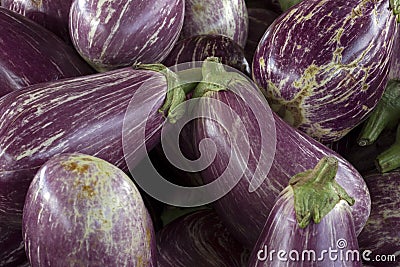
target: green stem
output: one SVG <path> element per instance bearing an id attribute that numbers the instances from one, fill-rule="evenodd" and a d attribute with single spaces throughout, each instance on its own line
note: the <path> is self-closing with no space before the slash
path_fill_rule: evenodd
<path id="1" fill-rule="evenodd" d="M 280 8 L 281 6 L 282 11 L 284 11 L 284 12 L 293 6 L 301 2 L 303 0 L 279 0 Z"/>
<path id="2" fill-rule="evenodd" d="M 400 17 L 397 15 L 400 14 L 400 1 L 398 0 L 389 0 L 389 4 L 391 9 L 393 10 L 393 14 L 397 17 L 397 22 L 400 22 Z"/>
<path id="3" fill-rule="evenodd" d="M 395 143 L 388 149 L 376 157 L 376 166 L 381 173 L 385 173 L 398 168 L 400 167 L 400 125 L 399 123 L 397 130 Z"/>
<path id="4" fill-rule="evenodd" d="M 348 195 L 346 191 L 334 180 L 338 169 L 338 160 L 333 157 L 323 157 L 313 169 L 298 174 L 292 177 L 289 184 L 293 189 L 294 195 L 294 206 L 296 214 L 296 218 L 301 228 L 305 228 L 312 220 L 316 223 L 320 222 L 324 216 L 330 212 L 340 200 L 345 200 L 350 205 L 354 205 L 354 199 Z"/>
<path id="5" fill-rule="evenodd" d="M 394 80 L 390 80 L 382 97 L 380 101 L 368 119 L 363 128 L 358 139 L 358 145 L 363 146 L 370 145 L 376 141 L 383 130 L 396 124 L 400 118 L 400 85 L 399 81 Z"/>

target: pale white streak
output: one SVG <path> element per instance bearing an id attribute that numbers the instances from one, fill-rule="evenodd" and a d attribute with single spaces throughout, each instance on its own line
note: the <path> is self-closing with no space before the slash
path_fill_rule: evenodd
<path id="1" fill-rule="evenodd" d="M 158 36 L 161 31 L 162 29 L 163 31 L 164 26 L 166 23 L 167 18 L 165 17 L 162 24 L 155 33 L 152 34 L 152 35 L 142 47 L 138 54 L 140 54 L 146 49 L 148 49 L 148 46 L 154 44 L 159 38 Z"/>
<path id="2" fill-rule="evenodd" d="M 16 158 L 17 161 L 23 159 L 21 158 L 29 157 L 33 155 L 42 149 L 47 147 L 49 146 L 55 141 L 64 135 L 64 132 L 61 132 L 46 140 L 41 144 L 31 149 L 29 149 L 25 150 L 22 154 L 18 155 Z"/>

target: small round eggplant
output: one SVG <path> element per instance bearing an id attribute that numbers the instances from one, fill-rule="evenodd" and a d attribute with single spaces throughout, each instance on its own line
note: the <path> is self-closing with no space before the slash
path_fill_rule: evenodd
<path id="1" fill-rule="evenodd" d="M 274 110 L 288 123 L 321 142 L 330 142 L 337 141 L 364 120 L 378 103 L 386 86 L 397 25 L 396 18 L 388 0 L 371 1 L 355 0 L 345 0 L 329 1 L 311 0 L 301 2 L 279 17 L 267 31 L 260 42 L 253 60 L 252 72 L 254 81 L 258 84 Z"/>
<path id="2" fill-rule="evenodd" d="M 243 48 L 246 44 L 248 28 L 248 18 L 246 6 L 244 0 L 185 0 L 185 18 L 180 38 L 185 39 L 193 36 L 207 34 L 217 34 L 224 35 L 230 38 Z"/>
<path id="3" fill-rule="evenodd" d="M 399 212 L 400 200 L 400 171 L 396 171 L 385 174 L 372 174 L 364 177 L 371 194 L 371 214 L 363 230 L 358 237 L 358 240 L 361 250 L 367 250 L 371 251 L 369 257 L 372 261 L 376 255 L 383 255 L 387 256 L 392 255 L 396 255 L 398 261 L 392 261 L 376 262 L 369 262 L 375 266 L 399 266 L 400 248 L 400 216 Z"/>
<path id="4" fill-rule="evenodd" d="M 34 21 L 55 34 L 68 43 L 71 44 L 68 26 L 68 21 L 69 11 L 73 0 L 43 0 L 39 1 L 29 0 L 1 0 L 1 5 L 6 8 L 18 13 Z"/>
<path id="5" fill-rule="evenodd" d="M 104 71 L 123 67 L 138 63 L 156 63 L 162 61 L 172 49 L 182 28 L 184 17 L 184 0 L 163 0 L 139 1 L 127 0 L 122 3 L 118 1 L 86 0 L 75 0 L 71 6 L 69 24 L 71 38 L 75 47 L 82 57 L 92 65 L 97 71 Z"/>
<path id="6" fill-rule="evenodd" d="M 244 55 L 243 49 L 228 37 L 221 35 L 198 35 L 179 41 L 168 56 L 163 62 L 164 65 L 169 66 L 181 63 L 195 61 L 202 61 L 209 57 L 219 57 L 222 63 L 237 69 L 247 75 L 250 75 L 250 67 Z"/>
<path id="7" fill-rule="evenodd" d="M 166 225 L 161 231 L 157 233 L 158 263 L 158 267 L 185 267 L 190 266 L 203 267 L 245 267 L 248 259 L 248 251 L 232 237 L 215 212 L 211 210 L 200 210 L 180 217 Z"/>
<path id="8" fill-rule="evenodd" d="M 23 236 L 27 255 L 32 266 L 50 266 L 156 266 L 156 249 L 154 229 L 148 212 L 144 205 L 142 198 L 137 188 L 124 172 L 108 162 L 95 157 L 77 153 L 75 154 L 61 154 L 52 158 L 43 165 L 34 178 L 30 186 L 27 194 L 23 212 Z"/>

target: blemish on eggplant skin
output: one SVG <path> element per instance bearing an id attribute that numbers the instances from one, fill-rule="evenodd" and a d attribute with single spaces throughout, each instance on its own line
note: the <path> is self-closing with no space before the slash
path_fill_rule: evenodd
<path id="1" fill-rule="evenodd" d="M 79 165 L 78 163 L 74 162 L 65 162 L 67 163 L 62 163 L 62 165 L 65 169 L 65 170 L 73 172 L 77 172 L 78 174 L 82 174 L 87 173 L 88 169 L 89 169 L 89 165 L 85 164 Z"/>
<path id="2" fill-rule="evenodd" d="M 259 62 L 260 67 L 264 70 L 265 68 L 265 61 L 263 57 L 260 57 Z"/>

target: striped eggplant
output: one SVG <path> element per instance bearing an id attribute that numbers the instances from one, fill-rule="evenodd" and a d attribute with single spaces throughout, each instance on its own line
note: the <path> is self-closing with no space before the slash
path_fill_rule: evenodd
<path id="1" fill-rule="evenodd" d="M 259 85 L 272 107 L 285 121 L 321 142 L 330 142 L 338 140 L 365 119 L 377 104 L 384 91 L 387 81 L 397 24 L 388 0 L 369 1 L 359 0 L 343 0 L 331 1 L 311 0 L 301 2 L 280 16 L 266 32 L 259 44 L 253 60 L 252 72 L 254 81 Z"/>
<path id="2" fill-rule="evenodd" d="M 185 14 L 184 23 L 180 37 L 182 40 L 193 36 L 207 34 L 217 34 L 224 35 L 230 38 L 235 42 L 242 47 L 244 47 L 246 43 L 248 28 L 248 19 L 246 6 L 244 0 L 185 0 Z"/>
<path id="3" fill-rule="evenodd" d="M 124 172 L 113 165 L 98 158 L 78 153 L 57 155 L 53 157 L 43 165 L 33 179 L 28 191 L 23 211 L 23 236 L 27 255 L 32 266 L 156 266 L 156 249 L 154 229 L 148 212 L 138 190 L 131 180 Z"/>
<path id="4" fill-rule="evenodd" d="M 123 119 L 129 120 L 139 127 L 125 134 L 126 142 L 131 143 L 133 147 L 141 147 L 145 142 L 149 150 L 159 142 L 162 124 L 165 120 L 163 114 L 157 110 L 167 107 L 163 105 L 169 85 L 175 78 L 172 73 L 163 74 L 159 71 L 128 68 L 55 82 L 30 86 L 23 90 L 12 92 L 0 99 L 0 228 L 3 224 L 13 228 L 21 227 L 21 218 L 24 199 L 30 183 L 41 165 L 56 154 L 78 152 L 99 157 L 124 170 L 128 170 L 125 161 L 122 142 Z M 132 109 L 130 113 L 126 112 L 133 95 L 141 103 Z M 130 164 L 140 160 L 142 155 L 136 154 L 129 155 Z M 144 128 L 146 132 L 146 138 L 142 137 L 140 128 Z M 144 83 L 150 88 L 138 91 Z"/>
<path id="5" fill-rule="evenodd" d="M 185 267 L 190 266 L 203 267 L 242 267 L 247 266 L 248 255 L 248 251 L 232 237 L 215 212 L 211 210 L 199 210 L 182 216 L 166 225 L 161 231 L 157 233 L 157 242 L 158 254 L 157 259 L 158 263 L 158 267 Z"/>
<path id="6" fill-rule="evenodd" d="M 13 12 L 4 8 L 0 7 L 0 97 L 10 92 L 26 86 L 48 81 L 58 80 L 64 78 L 80 76 L 93 73 L 94 72 L 86 62 L 82 60 L 73 48 L 68 46 L 56 36 L 44 28 L 19 14 Z"/>
<path id="7" fill-rule="evenodd" d="M 1 5 L 6 8 L 25 16 L 34 21 L 55 34 L 69 44 L 71 43 L 68 26 L 69 11 L 73 0 L 47 0 L 43 1 L 21 0 L 1 0 Z"/>
<path id="8" fill-rule="evenodd" d="M 228 37 L 221 35 L 211 34 L 213 35 L 200 35 L 187 38 L 176 43 L 173 49 L 166 59 L 163 61 L 163 65 L 170 66 L 181 63 L 195 61 L 202 61 L 209 57 L 219 57 L 222 63 L 238 69 L 247 75 L 250 75 L 250 67 L 244 53 L 243 49 Z"/>
<path id="9" fill-rule="evenodd" d="M 98 71 L 110 70 L 138 63 L 153 63 L 160 62 L 168 55 L 179 36 L 184 21 L 184 0 L 162 0 L 140 1 L 127 0 L 122 3 L 118 1 L 86 0 L 77 0 L 72 3 L 70 13 L 69 26 L 72 42 L 79 53 L 86 60 Z"/>
<path id="10" fill-rule="evenodd" d="M 248 8 L 247 11 L 248 11 L 249 27 L 248 36 L 245 48 L 244 48 L 247 60 L 252 63 L 254 54 L 257 48 L 259 42 L 267 29 L 279 15 L 275 12 L 268 9 L 258 8 Z"/>
<path id="11" fill-rule="evenodd" d="M 389 74 L 389 79 L 400 79 L 400 30 L 398 30 L 397 33 L 397 35 L 394 42 L 393 52 L 391 60 L 391 64 Z"/>
<path id="12" fill-rule="evenodd" d="M 290 181 L 290 185 L 281 192 L 268 218 L 250 257 L 249 267 L 255 266 L 259 267 L 264 266 L 272 267 L 281 266 L 291 267 L 298 266 L 308 267 L 317 266 L 347 266 L 351 267 L 362 266 L 350 205 L 354 202 L 335 181 L 338 160 L 332 157 L 322 159 L 314 169 L 296 175 Z"/>
<path id="13" fill-rule="evenodd" d="M 374 266 L 399 266 L 400 258 L 400 215 L 399 211 L 400 201 L 400 172 L 396 171 L 385 174 L 372 174 L 364 177 L 371 194 L 371 214 L 363 230 L 358 237 L 359 246 L 362 251 L 368 250 L 372 252 L 369 256 Z M 388 260 L 380 262 L 374 261 L 377 255 L 382 255 Z"/>
<path id="14" fill-rule="evenodd" d="M 212 87 L 208 90 L 203 88 L 204 103 L 199 106 L 200 111 L 199 118 L 204 114 L 214 114 L 212 118 L 197 119 L 194 123 L 194 131 L 193 146 L 197 148 L 199 143 L 203 138 L 215 144 L 217 153 L 215 158 L 209 166 L 201 172 L 204 183 L 208 183 L 219 178 L 231 161 L 235 162 L 239 165 L 245 166 L 244 172 L 236 186 L 222 198 L 214 202 L 214 207 L 223 221 L 238 240 L 248 247 L 252 248 L 261 232 L 263 226 L 278 194 L 287 186 L 290 178 L 297 173 L 313 168 L 324 156 L 334 155 L 338 157 L 339 165 L 336 180 L 355 200 L 355 204 L 351 207 L 355 225 L 356 233 L 360 233 L 369 215 L 370 209 L 370 198 L 368 190 L 363 179 L 353 166 L 330 149 L 284 122 L 280 117 L 273 113 L 271 119 L 264 113 L 258 114 L 260 110 L 251 110 L 248 106 L 249 101 L 239 98 L 234 92 L 235 86 L 240 87 L 242 83 L 231 81 L 230 75 L 226 74 L 224 79 L 221 70 L 203 81 L 221 84 L 219 92 Z M 218 122 L 226 121 L 227 112 L 222 112 L 224 105 L 229 106 L 235 113 L 240 115 L 243 128 L 239 128 L 232 132 L 227 132 Z M 272 166 L 269 171 L 264 169 L 266 158 L 265 151 L 261 151 L 263 137 L 274 138 L 274 129 L 276 133 L 275 155 L 271 155 Z M 241 144 L 244 136 L 248 136 L 250 150 L 249 155 L 241 152 L 231 155 L 233 145 Z M 264 179 L 260 186 L 254 192 L 250 192 L 249 187 L 252 183 L 253 176 Z M 262 132 L 257 121 L 259 115 L 271 127 Z M 255 85 L 253 87 L 243 89 L 247 92 L 253 90 L 255 94 L 259 92 Z M 220 104 L 209 105 L 211 100 L 218 100 Z M 198 95 L 198 86 L 193 94 Z"/>

